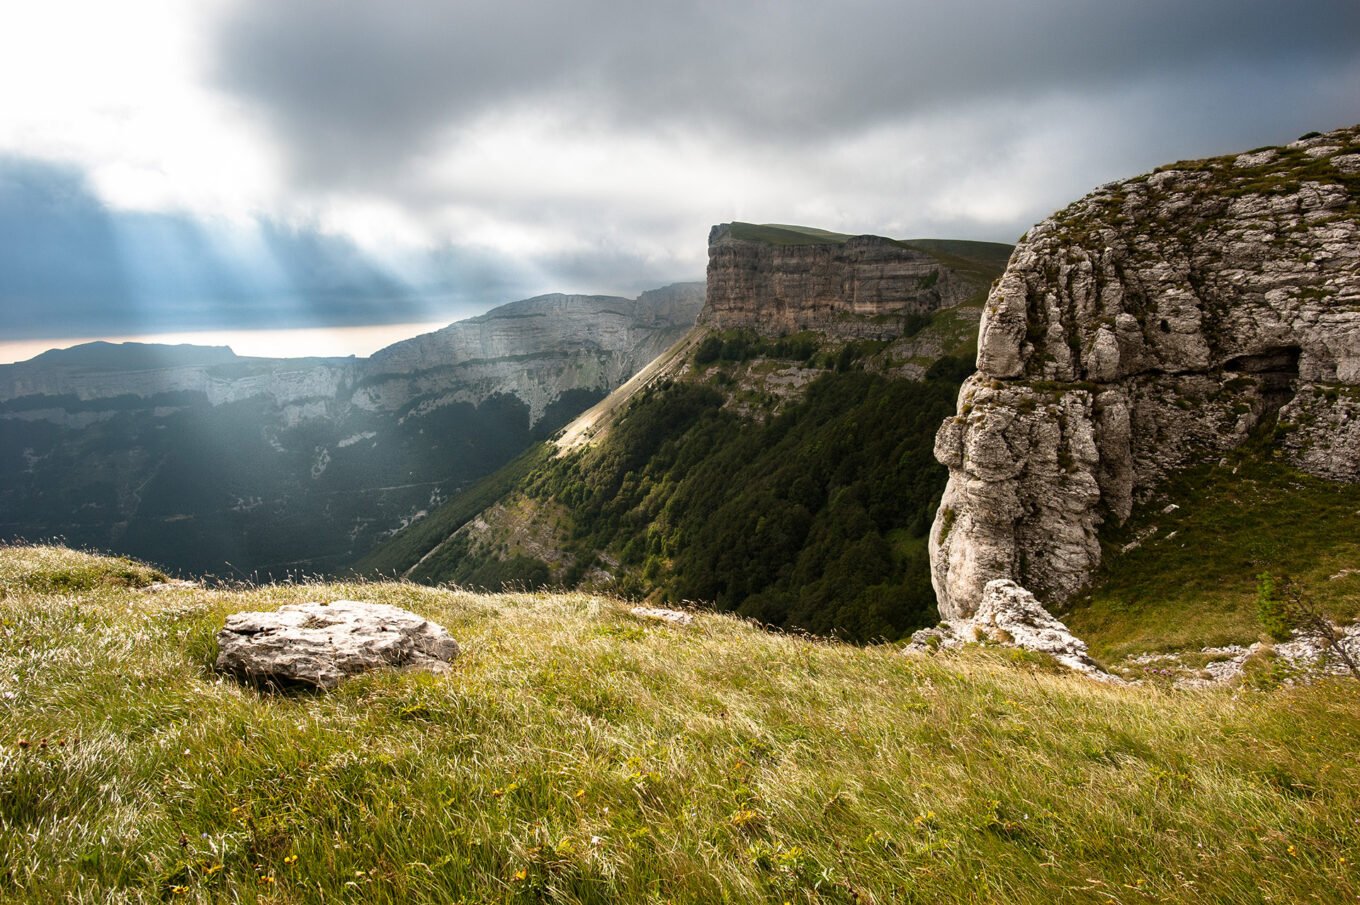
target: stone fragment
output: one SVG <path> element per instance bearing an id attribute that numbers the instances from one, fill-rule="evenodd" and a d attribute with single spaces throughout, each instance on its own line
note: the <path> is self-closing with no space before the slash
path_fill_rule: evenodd
<path id="1" fill-rule="evenodd" d="M 443 628 L 407 610 L 384 604 L 340 600 L 329 603 L 311 602 L 280 607 L 276 612 L 238 612 L 227 617 L 225 626 L 217 635 L 219 650 L 216 668 L 249 682 L 285 687 L 306 685 L 328 690 L 349 676 L 383 668 L 424 669 L 441 673 L 460 651 L 457 643 Z"/>
<path id="2" fill-rule="evenodd" d="M 672 624 L 688 626 L 692 624 L 694 620 L 692 614 L 672 609 L 637 606 L 630 609 L 630 614 L 639 618 L 668 622 Z"/>
<path id="3" fill-rule="evenodd" d="M 1048 612 L 1029 591 L 1010 580 L 1000 579 L 986 583 L 978 609 L 970 617 L 942 622 L 937 627 L 916 631 L 906 649 L 912 653 L 959 646 L 968 642 L 989 641 L 1049 655 L 1066 667 L 1102 681 L 1121 683 L 1120 679 L 1106 672 L 1089 657 L 1086 644 L 1071 633 L 1063 623 Z"/>

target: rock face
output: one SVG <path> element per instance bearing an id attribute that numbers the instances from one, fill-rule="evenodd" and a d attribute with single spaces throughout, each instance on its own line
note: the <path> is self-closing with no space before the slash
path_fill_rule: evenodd
<path id="1" fill-rule="evenodd" d="M 953 647 L 972 641 L 990 641 L 1046 654 L 1070 669 L 1107 681 L 1120 681 L 1103 670 L 1089 657 L 1086 644 L 1071 634 L 1065 625 L 1046 611 L 1029 591 L 1007 579 L 997 579 L 987 583 L 976 611 L 969 619 L 942 622 L 938 627 L 917 632 L 907 650 L 922 653 L 934 647 Z"/>
<path id="2" fill-rule="evenodd" d="M 589 390 L 603 395 L 618 386 L 671 345 L 693 325 L 703 304 L 703 283 L 685 283 L 643 293 L 637 298 L 552 294 L 512 303 L 432 333 L 394 344 L 376 353 L 364 365 L 364 385 L 354 394 L 355 405 L 372 410 L 394 410 L 434 394 L 438 402 L 476 402 L 497 394 L 513 395 L 529 405 L 531 424 L 539 421 L 552 403 L 571 390 Z"/>
<path id="3" fill-rule="evenodd" d="M 958 305 L 987 284 L 944 264 L 936 256 L 906 243 L 875 236 L 825 238 L 833 234 L 782 235 L 777 228 L 735 223 L 715 226 L 710 233 L 707 298 L 700 322 L 719 330 L 748 329 L 769 337 L 809 330 L 847 338 L 886 338 L 901 335 L 904 318 Z"/>
<path id="4" fill-rule="evenodd" d="M 957 414 L 939 429 L 935 453 L 951 474 L 930 538 L 933 578 L 942 617 L 956 620 L 974 613 L 990 580 L 1013 578 L 1049 602 L 1062 601 L 1086 584 L 1101 559 L 1097 531 L 1106 520 L 1122 521 L 1171 472 L 1240 444 L 1259 426 L 1277 416 L 1286 454 L 1299 469 L 1336 480 L 1360 479 L 1360 131 L 1360 126 L 1303 139 L 1283 147 L 1166 167 L 1146 176 L 1106 186 L 1036 226 L 1022 241 L 986 303 L 980 328 L 978 371 L 961 389 Z"/>
<path id="5" fill-rule="evenodd" d="M 382 668 L 425 669 L 440 672 L 459 654 L 459 646 L 446 630 L 413 613 L 390 605 L 341 600 L 330 603 L 308 603 L 284 606 L 275 612 L 232 613 L 216 637 L 220 648 L 216 668 L 253 683 L 285 687 L 305 685 L 329 690 L 347 677 Z"/>

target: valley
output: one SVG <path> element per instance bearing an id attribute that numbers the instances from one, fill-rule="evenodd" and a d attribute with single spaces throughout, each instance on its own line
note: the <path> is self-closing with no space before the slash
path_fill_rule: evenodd
<path id="1" fill-rule="evenodd" d="M 632 299 L 555 295 L 515 302 L 430 334 L 394 344 L 365 359 L 263 359 L 239 357 L 226 348 L 91 344 L 0 367 L 0 538 L 63 538 L 68 544 L 123 551 L 189 574 L 211 573 L 235 579 L 332 572 L 552 433 L 639 369 L 692 325 L 702 299 L 700 285 L 680 284 Z"/>
<path id="2" fill-rule="evenodd" d="M 952 406 L 959 382 L 972 368 L 981 302 L 1009 252 L 1005 245 L 937 240 L 906 242 L 790 227 L 733 223 L 711 231 L 707 299 L 695 329 L 644 373 L 573 424 L 514 481 L 502 482 L 499 498 L 477 511 L 456 500 L 428 521 L 445 527 L 442 538 L 429 525 L 416 529 L 423 542 L 399 536 L 358 562 L 357 570 L 479 588 L 581 586 L 668 604 L 696 600 L 776 626 L 863 641 L 897 639 L 936 620 L 924 540 L 945 476 L 931 455 L 935 427 Z"/>

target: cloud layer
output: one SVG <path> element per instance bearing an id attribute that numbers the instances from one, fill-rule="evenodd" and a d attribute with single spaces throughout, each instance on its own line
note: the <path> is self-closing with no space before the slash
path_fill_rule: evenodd
<path id="1" fill-rule="evenodd" d="M 0 30 L 0 84 L 40 86 L 11 99 L 0 128 L 0 179 L 12 192 L 0 217 L 2 329 L 55 330 L 52 312 L 77 310 L 99 324 L 176 316 L 243 323 L 392 321 L 551 290 L 629 292 L 703 273 L 707 226 L 729 219 L 801 223 L 845 231 L 1011 241 L 1031 223 L 1100 183 L 1174 160 L 1290 140 L 1303 132 L 1360 122 L 1360 7 L 1351 0 L 1211 0 L 1097 4 L 1082 0 L 966 0 L 950 4 L 882 0 L 655 3 L 406 0 L 398 5 L 341 0 L 216 0 L 194 5 L 144 0 L 107 14 L 73 0 L 53 0 Z M 67 42 L 67 22 L 85 10 L 106 40 Z M 46 192 L 68 198 L 67 208 L 36 201 Z"/>

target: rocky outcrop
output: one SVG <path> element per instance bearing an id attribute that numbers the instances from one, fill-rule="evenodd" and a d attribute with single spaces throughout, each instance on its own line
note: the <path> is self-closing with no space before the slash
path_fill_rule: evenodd
<path id="1" fill-rule="evenodd" d="M 847 237 L 813 231 L 798 233 L 783 228 L 736 223 L 716 225 L 710 232 L 707 299 L 700 322 L 719 330 L 748 329 L 769 337 L 809 330 L 843 338 L 892 338 L 901 334 L 904 318 L 958 305 L 983 289 L 988 281 L 970 270 L 951 267 L 929 252 L 895 240 L 874 236 Z"/>
<path id="2" fill-rule="evenodd" d="M 228 615 L 224 628 L 217 634 L 219 650 L 215 668 L 255 684 L 282 687 L 309 686 L 324 689 L 333 688 L 347 677 L 383 668 L 418 669 L 443 672 L 460 651 L 457 643 L 443 628 L 411 612 L 389 605 L 340 600 L 329 603 L 309 603 L 282 606 L 276 612 L 247 612 Z"/>
<path id="3" fill-rule="evenodd" d="M 978 372 L 963 385 L 956 416 L 940 427 L 935 453 L 951 474 L 930 538 L 933 577 L 942 617 L 955 620 L 973 613 L 991 579 L 1014 578 L 1050 603 L 1063 600 L 1087 583 L 1102 558 L 1097 532 L 1108 520 L 1121 521 L 1173 471 L 1241 444 L 1260 425 L 1278 417 L 1285 455 L 1304 471 L 1339 480 L 1360 480 L 1360 130 L 1352 128 L 1302 139 L 1287 146 L 1166 167 L 1146 176 L 1106 186 L 1036 226 L 1022 241 L 985 305 L 979 336 Z"/>
<path id="4" fill-rule="evenodd" d="M 1330 639 L 1319 636 L 1316 632 L 1295 631 L 1283 642 L 1258 641 L 1249 646 L 1237 645 L 1203 648 L 1197 651 L 1185 652 L 1148 652 L 1130 658 L 1120 665 L 1124 671 L 1151 681 L 1167 682 L 1180 688 L 1200 688 L 1234 684 L 1246 678 L 1251 661 L 1258 660 L 1271 666 L 1275 678 L 1287 684 L 1310 681 L 1323 676 L 1355 676 L 1345 658 L 1360 663 L 1360 622 L 1343 628 L 1329 623 Z"/>
<path id="5" fill-rule="evenodd" d="M 943 622 L 935 628 L 921 630 L 914 634 L 906 649 L 910 653 L 928 652 L 938 648 L 957 647 L 970 642 L 993 642 L 1049 655 L 1062 666 L 1104 681 L 1121 682 L 1118 678 L 1106 672 L 1089 656 L 1086 644 L 1071 634 L 1065 625 L 1046 611 L 1029 591 L 1006 578 L 987 582 L 975 613 L 970 618 Z"/>

